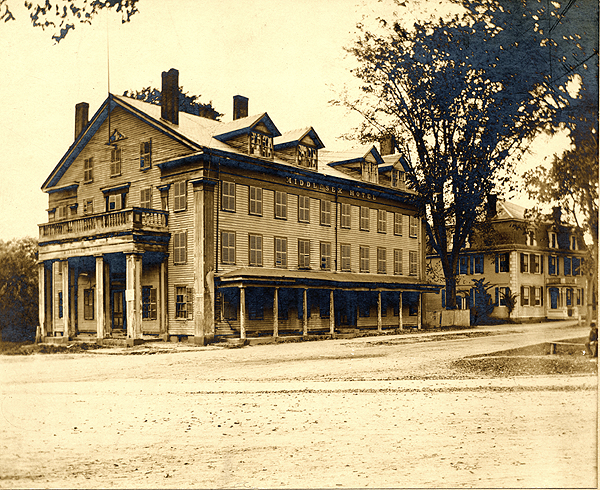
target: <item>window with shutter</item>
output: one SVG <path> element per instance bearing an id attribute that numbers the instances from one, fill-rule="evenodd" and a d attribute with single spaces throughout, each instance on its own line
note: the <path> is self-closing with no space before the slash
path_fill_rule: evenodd
<path id="1" fill-rule="evenodd" d="M 417 251 L 409 251 L 409 275 L 414 275 L 415 277 L 418 273 Z"/>
<path id="2" fill-rule="evenodd" d="M 145 188 L 147 189 L 142 189 L 140 192 L 140 207 L 145 208 L 152 208 L 152 188 Z"/>
<path id="3" fill-rule="evenodd" d="M 387 253 L 385 248 L 379 247 L 377 249 L 377 272 L 380 274 L 386 274 L 387 272 Z"/>
<path id="4" fill-rule="evenodd" d="M 287 267 L 287 238 L 279 237 L 275 237 L 274 241 L 275 243 L 275 266 L 284 268 Z"/>
<path id="5" fill-rule="evenodd" d="M 320 224 L 326 226 L 330 226 L 331 222 L 331 201 L 321 200 L 320 203 Z"/>
<path id="6" fill-rule="evenodd" d="M 394 213 L 394 234 L 400 237 L 403 233 L 403 214 L 399 213 Z"/>
<path id="7" fill-rule="evenodd" d="M 361 207 L 360 210 L 360 229 L 364 231 L 369 231 L 370 225 L 370 208 L 368 207 Z"/>
<path id="8" fill-rule="evenodd" d="M 175 232 L 173 235 L 173 258 L 174 264 L 185 264 L 187 260 L 187 230 L 182 232 Z"/>
<path id="9" fill-rule="evenodd" d="M 235 264 L 235 232 L 221 231 L 221 262 L 224 264 Z"/>
<path id="10" fill-rule="evenodd" d="M 418 236 L 418 218 L 414 216 L 410 216 L 409 219 L 409 236 L 413 238 L 417 238 Z"/>
<path id="11" fill-rule="evenodd" d="M 152 140 L 140 143 L 140 169 L 143 170 L 150 168 L 152 163 Z"/>
<path id="12" fill-rule="evenodd" d="M 360 272 L 365 273 L 371 272 L 370 271 L 369 248 L 369 247 L 364 246 L 360 246 Z"/>
<path id="13" fill-rule="evenodd" d="M 111 147 L 111 156 L 110 173 L 111 177 L 121 175 L 121 148 L 117 147 Z"/>
<path id="14" fill-rule="evenodd" d="M 222 203 L 221 208 L 225 211 L 236 212 L 236 184 L 233 182 L 228 182 L 224 181 L 222 184 Z"/>
<path id="15" fill-rule="evenodd" d="M 351 227 L 351 205 L 348 203 L 341 203 L 340 227 L 343 228 L 350 229 Z"/>
<path id="16" fill-rule="evenodd" d="M 387 233 L 387 212 L 384 210 L 379 209 L 381 210 L 378 210 L 378 232 L 381 233 Z"/>
<path id="17" fill-rule="evenodd" d="M 298 239 L 298 268 L 305 269 L 310 268 L 310 240 Z"/>
<path id="18" fill-rule="evenodd" d="M 181 211 L 186 209 L 187 205 L 187 181 L 180 181 L 173 184 L 174 194 L 173 211 Z"/>
<path id="19" fill-rule="evenodd" d="M 263 202 L 262 193 L 262 188 L 250 186 L 249 189 L 249 214 L 260 216 L 262 216 L 262 206 Z"/>
<path id="20" fill-rule="evenodd" d="M 275 218 L 283 219 L 287 219 L 287 193 L 278 191 L 275 191 Z"/>
<path id="21" fill-rule="evenodd" d="M 320 242 L 320 256 L 321 260 L 320 262 L 320 266 L 322 270 L 331 270 L 331 242 Z"/>
<path id="22" fill-rule="evenodd" d="M 298 221 L 308 223 L 310 220 L 310 199 L 308 196 L 298 195 Z"/>
<path id="23" fill-rule="evenodd" d="M 340 266 L 342 271 L 347 272 L 351 271 L 351 244 L 340 244 L 340 256 L 341 262 Z"/>
<path id="24" fill-rule="evenodd" d="M 263 247 L 262 245 L 263 239 L 262 235 L 249 234 L 249 266 L 263 266 L 263 253 L 262 251 Z"/>
<path id="25" fill-rule="evenodd" d="M 394 252 L 394 274 L 398 275 L 402 275 L 403 273 L 402 261 L 403 259 L 402 255 L 402 250 L 400 249 L 395 249 Z"/>
<path id="26" fill-rule="evenodd" d="M 93 181 L 93 159 L 91 158 L 86 158 L 88 159 L 84 159 L 84 183 L 89 183 Z"/>

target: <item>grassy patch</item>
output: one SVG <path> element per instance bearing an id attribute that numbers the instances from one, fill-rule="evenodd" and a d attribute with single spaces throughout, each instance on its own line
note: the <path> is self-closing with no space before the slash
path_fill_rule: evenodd
<path id="1" fill-rule="evenodd" d="M 498 377 L 541 375 L 574 374 L 597 374 L 597 360 L 587 356 L 563 355 L 534 355 L 509 356 L 505 355 L 497 356 L 490 355 L 478 357 L 466 358 L 453 362 L 450 366 L 467 375 L 480 375 Z"/>
<path id="2" fill-rule="evenodd" d="M 69 344 L 37 344 L 30 342 L 19 342 L 15 343 L 11 342 L 0 342 L 0 354 L 7 355 L 26 355 L 37 354 L 72 353 L 80 353 L 100 348 L 103 347 L 95 343 L 85 343 L 85 342 Z"/>

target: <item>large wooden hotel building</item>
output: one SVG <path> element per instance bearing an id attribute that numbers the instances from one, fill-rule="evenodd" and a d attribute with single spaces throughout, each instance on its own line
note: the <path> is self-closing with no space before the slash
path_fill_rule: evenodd
<path id="1" fill-rule="evenodd" d="M 165 339 L 186 338 L 202 344 L 223 338 L 323 334 L 332 334 L 349 329 L 421 326 L 423 293 L 440 289 L 425 279 L 424 231 L 404 183 L 404 168 L 401 156 L 377 147 L 345 153 L 328 153 L 313 127 L 281 133 L 266 113 L 248 117 L 248 98 L 235 96 L 233 121 L 221 122 L 179 111 L 178 71 L 163 73 L 161 106 L 111 94 L 88 121 L 88 104 L 77 104 L 75 116 L 75 140 L 41 187 L 49 196 L 48 222 L 39 226 L 40 329 L 45 340 L 69 339 L 80 335 L 126 339 L 130 345 L 150 335 Z"/>

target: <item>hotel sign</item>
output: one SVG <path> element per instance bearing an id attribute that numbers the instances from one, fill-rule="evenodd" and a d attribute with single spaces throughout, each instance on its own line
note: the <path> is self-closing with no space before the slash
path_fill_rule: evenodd
<path id="1" fill-rule="evenodd" d="M 376 201 L 376 196 L 372 194 L 360 191 L 356 191 L 352 190 L 345 191 L 340 187 L 330 186 L 328 185 L 290 177 L 286 177 L 286 183 L 300 187 L 304 187 L 308 189 L 312 189 L 327 192 L 342 194 L 346 191 L 350 197 L 354 197 L 366 199 Z"/>

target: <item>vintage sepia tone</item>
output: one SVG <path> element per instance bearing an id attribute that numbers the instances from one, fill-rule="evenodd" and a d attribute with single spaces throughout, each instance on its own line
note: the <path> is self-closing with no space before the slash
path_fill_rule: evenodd
<path id="1" fill-rule="evenodd" d="M 169 8 L 148 0 L 15 6 L 10 0 L 0 0 L 0 15 L 11 34 L 17 28 L 43 34 L 73 63 L 73 43 L 104 39 L 102 78 L 83 80 L 73 95 L 65 82 L 55 90 L 63 100 L 31 148 L 7 140 L 8 153 L 24 160 L 18 178 L 6 160 L 3 199 L 19 205 L 13 189 L 40 186 L 45 203 L 18 209 L 25 227 L 17 227 L 9 204 L 0 241 L 0 307 L 2 387 L 0 486 L 8 488 L 595 488 L 597 484 L 597 296 L 598 292 L 597 7 L 586 2 L 488 1 L 333 2 L 328 7 L 309 1 L 276 6 L 258 0 L 245 15 L 238 5 L 208 2 L 200 30 L 188 27 L 199 6 L 181 0 Z M 152 52 L 125 53 L 128 41 L 134 50 L 150 25 Z M 22 111 L 36 128 L 37 118 L 8 99 L 17 135 Z M 24 48 L 4 38 L 6 61 Z M 229 60 L 225 68 L 210 70 L 208 60 Z M 183 53 L 208 57 L 195 66 Z M 36 239 L 21 231 L 36 222 Z M 18 82 L 11 79 L 2 89 L 8 95 Z M 316 21 L 311 28 L 298 29 L 307 18 Z M 49 145 L 45 157 L 38 153 L 42 141 Z M 6 73 L 20 73 L 13 62 Z"/>

